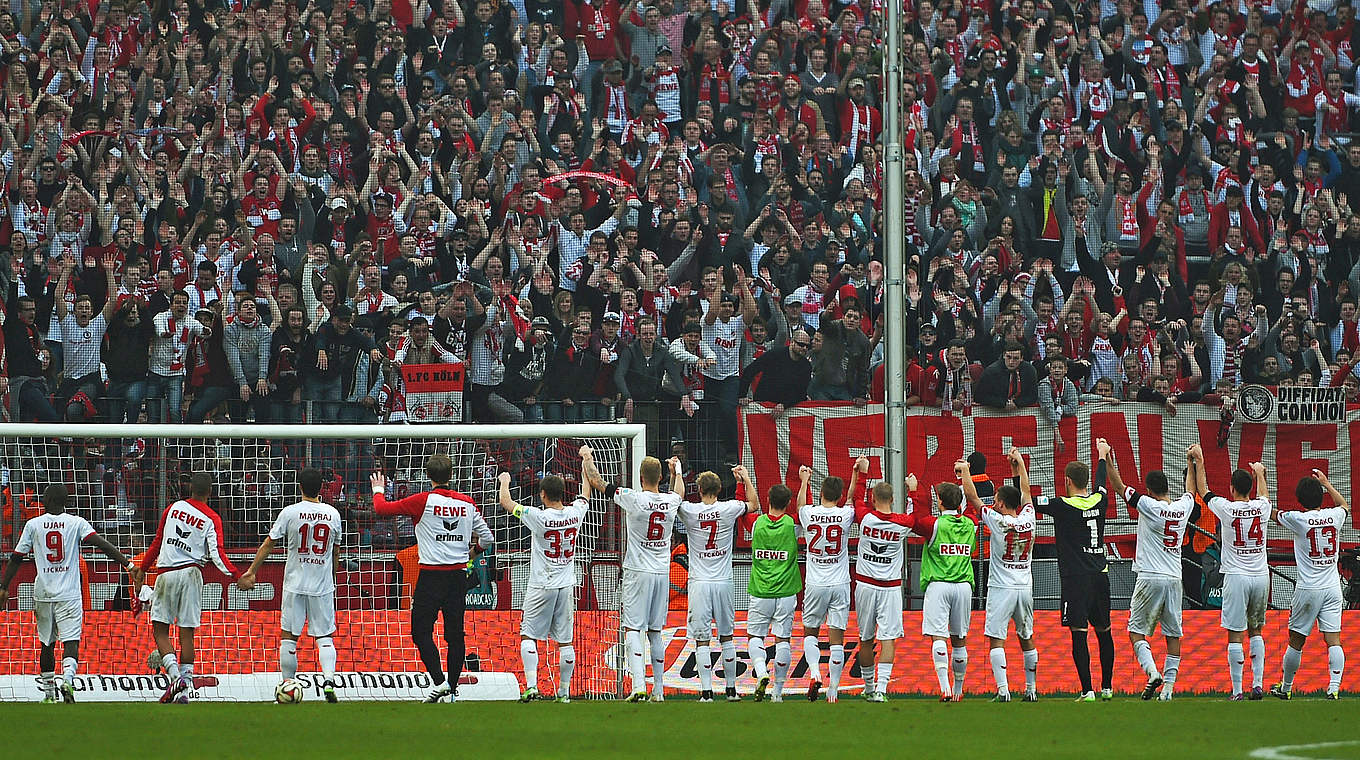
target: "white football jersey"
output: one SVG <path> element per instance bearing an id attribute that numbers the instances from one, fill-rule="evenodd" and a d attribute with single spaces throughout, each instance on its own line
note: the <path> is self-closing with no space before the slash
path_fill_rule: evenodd
<path id="1" fill-rule="evenodd" d="M 269 537 L 276 542 L 286 542 L 287 558 L 284 572 L 283 591 L 300 595 L 317 596 L 334 594 L 336 587 L 334 574 L 335 550 L 344 533 L 339 512 L 331 505 L 322 502 L 305 500 L 285 507 L 279 514 L 269 533 Z"/>
<path id="2" fill-rule="evenodd" d="M 589 503 L 584 499 L 579 498 L 559 509 L 552 509 L 527 506 L 519 517 L 532 534 L 529 587 L 551 589 L 568 588 L 575 586 L 574 557 L 577 539 L 589 509 Z"/>
<path id="3" fill-rule="evenodd" d="M 859 581 L 881 586 L 897 586 L 901 584 L 903 573 L 903 546 L 913 519 L 912 512 L 885 514 L 870 510 L 859 519 L 860 531 L 856 556 L 855 575 Z"/>
<path id="4" fill-rule="evenodd" d="M 414 518 L 420 568 L 441 570 L 462 568 L 469 561 L 473 543 L 485 550 L 494 547 L 494 536 L 472 498 L 454 490 L 440 488 L 432 491 L 417 493 L 395 502 L 389 501 L 380 493 L 375 493 L 373 503 L 375 511 L 382 515 L 406 514 Z"/>
<path id="5" fill-rule="evenodd" d="M 97 533 L 85 519 L 67 512 L 59 514 L 43 514 L 29 520 L 25 525 L 14 553 L 25 555 L 32 554 L 36 565 L 36 575 L 33 592 L 34 600 L 40 602 L 78 601 L 82 599 L 82 589 L 79 560 L 82 541 Z"/>
<path id="6" fill-rule="evenodd" d="M 682 497 L 671 492 L 652 492 L 619 487 L 612 497 L 624 512 L 628 540 L 622 569 L 659 574 L 669 573 L 672 528 Z"/>
<path id="7" fill-rule="evenodd" d="M 834 586 L 848 584 L 850 580 L 848 548 L 850 530 L 855 521 L 855 508 L 849 503 L 841 507 L 818 505 L 803 506 L 797 516 L 806 538 L 806 561 L 805 586 Z"/>
<path id="8" fill-rule="evenodd" d="M 689 563 L 688 576 L 691 582 L 728 582 L 732 580 L 732 552 L 736 521 L 748 511 L 746 501 L 726 500 L 711 504 L 684 502 L 680 504 L 678 515 L 686 530 Z"/>
<path id="9" fill-rule="evenodd" d="M 1338 506 L 1305 511 L 1290 511 L 1278 513 L 1278 521 L 1294 534 L 1294 550 L 1298 575 L 1297 588 L 1326 589 L 1337 587 L 1340 582 L 1337 566 L 1340 533 L 1349 516 L 1349 512 Z"/>
<path id="10" fill-rule="evenodd" d="M 1124 498 L 1137 512 L 1136 556 L 1132 564 L 1133 571 L 1141 576 L 1152 576 L 1180 579 L 1182 574 L 1181 564 L 1182 546 L 1189 519 L 1195 508 L 1195 497 L 1187 492 L 1169 504 L 1137 492 L 1131 488 L 1126 488 Z"/>
<path id="11" fill-rule="evenodd" d="M 1266 541 L 1266 524 L 1270 515 L 1270 503 L 1267 499 L 1257 498 L 1242 502 L 1231 501 L 1223 497 L 1210 494 L 1205 504 L 1220 520 L 1221 546 L 1221 571 L 1226 575 L 1265 576 L 1268 572 Z"/>
<path id="12" fill-rule="evenodd" d="M 981 510 L 981 519 L 990 533 L 990 548 L 988 588 L 1032 589 L 1031 555 L 1033 546 L 1036 517 L 1033 506 L 1023 505 L 1016 515 L 1006 515 L 986 505 Z"/>
<path id="13" fill-rule="evenodd" d="M 225 574 L 233 578 L 238 577 L 238 572 L 227 557 L 223 541 L 224 536 L 220 516 L 205 503 L 191 499 L 184 499 L 173 503 L 163 511 L 156 535 L 142 561 L 141 568 L 148 571 L 153 568 L 171 569 L 195 565 L 201 566 L 210 560 Z"/>

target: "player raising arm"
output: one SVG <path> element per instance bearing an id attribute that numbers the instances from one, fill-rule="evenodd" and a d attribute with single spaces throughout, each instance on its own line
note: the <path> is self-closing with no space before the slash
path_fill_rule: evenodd
<path id="1" fill-rule="evenodd" d="M 205 562 L 211 561 L 225 574 L 239 582 L 240 574 L 225 555 L 221 518 L 206 502 L 212 495 L 213 481 L 210 473 L 195 473 L 190 477 L 189 497 L 171 504 L 163 511 L 156 535 L 139 565 L 143 572 L 158 568 L 150 616 L 154 640 L 169 681 L 160 703 L 187 703 L 192 692 L 195 657 L 194 642 L 196 630 L 200 626 L 203 582 L 201 568 Z M 171 624 L 177 625 L 181 655 L 176 657 L 169 633 Z"/>
<path id="2" fill-rule="evenodd" d="M 774 688 L 771 702 L 782 702 L 782 689 L 791 661 L 790 641 L 798 594 L 803 587 L 798 565 L 798 542 L 795 522 L 787 512 L 793 494 L 787 486 L 779 484 L 771 487 L 767 493 L 768 512 L 753 511 L 746 516 L 744 524 L 751 533 L 752 568 L 748 583 L 748 593 L 751 598 L 747 614 L 748 652 L 757 680 L 754 698 L 757 702 L 763 701 L 770 683 L 765 637 L 773 634 L 775 639 Z"/>
<path id="3" fill-rule="evenodd" d="M 1265 643 L 1262 635 L 1269 590 L 1269 574 L 1266 545 L 1266 524 L 1272 509 L 1269 498 L 1264 465 L 1259 462 L 1251 463 L 1251 472 L 1237 468 L 1231 476 L 1230 499 L 1219 496 L 1209 491 L 1202 452 L 1192 453 L 1195 459 L 1196 489 L 1220 522 L 1221 565 L 1223 577 L 1221 624 L 1228 632 L 1228 656 L 1233 702 L 1245 699 L 1242 684 L 1245 659 L 1243 649 L 1244 634 L 1250 637 L 1253 683 L 1250 700 L 1263 699 Z M 1257 498 L 1249 497 L 1254 484 L 1257 490 Z"/>
<path id="4" fill-rule="evenodd" d="M 675 458 L 668 460 L 672 491 L 665 493 L 660 492 L 661 461 L 654 457 L 644 457 L 638 470 L 642 489 L 636 490 L 607 483 L 599 473 L 589 446 L 581 449 L 584 480 L 619 505 L 624 514 L 627 538 L 623 567 L 623 599 L 621 619 L 625 632 L 625 643 L 632 688 L 628 702 L 646 702 L 644 653 L 642 631 L 646 631 L 651 653 L 653 677 L 652 701 L 664 701 L 664 645 L 662 635 L 669 603 L 669 571 L 672 528 L 675 516 L 683 497 L 683 483 L 679 460 Z"/>
<path id="5" fill-rule="evenodd" d="M 1037 702 L 1037 669 L 1038 655 L 1033 636 L 1033 602 L 1031 556 L 1034 539 L 1035 516 L 1027 470 L 1020 452 L 1012 446 L 1007 456 L 1014 482 L 996 489 L 994 504 L 988 507 L 978 491 L 976 475 L 961 480 L 967 503 L 978 510 L 990 533 L 990 554 L 984 631 L 989 643 L 989 657 L 998 692 L 993 701 L 1011 702 L 1004 645 L 1009 626 L 1013 621 L 1023 654 L 1026 685 L 1023 699 L 1027 702 Z"/>
<path id="6" fill-rule="evenodd" d="M 0 580 L 0 611 L 6 607 L 10 586 L 24 557 L 32 553 L 36 567 L 33 595 L 40 650 L 40 685 L 44 694 L 43 702 L 55 702 L 59 697 L 67 703 L 74 703 L 74 679 L 77 668 L 83 618 L 82 581 L 80 567 L 80 548 L 83 542 L 96 547 L 130 574 L 134 587 L 140 585 L 142 574 L 120 551 L 99 535 L 85 519 L 64 511 L 69 494 L 65 486 L 53 483 L 44 490 L 42 501 L 44 513 L 27 521 Z M 58 681 L 55 671 L 55 644 L 59 639 L 63 643 L 62 678 Z"/>
<path id="7" fill-rule="evenodd" d="M 847 626 L 850 603 L 850 577 L 848 551 L 850 530 L 855 520 L 855 490 L 861 476 L 868 472 L 869 460 L 862 455 L 854 461 L 848 491 L 842 478 L 829 476 L 822 480 L 819 505 L 806 506 L 812 470 L 806 466 L 800 467 L 800 485 L 796 500 L 795 514 L 806 535 L 806 572 L 802 614 L 804 655 L 811 683 L 807 694 L 809 701 L 815 701 L 822 686 L 819 633 L 823 622 L 828 626 L 830 649 L 828 702 L 837 702 L 844 662 L 844 631 Z"/>
<path id="8" fill-rule="evenodd" d="M 697 480 L 701 502 L 681 502 L 678 514 L 688 537 L 688 631 L 695 643 L 701 686 L 700 703 L 713 701 L 712 681 L 713 661 L 711 647 L 711 630 L 716 627 L 719 635 L 726 685 L 725 694 L 728 701 L 741 701 L 736 689 L 737 656 L 734 638 L 735 616 L 733 597 L 732 551 L 736 522 L 740 517 L 760 510 L 755 488 L 745 468 L 739 464 L 731 469 L 738 482 L 738 500 L 718 500 L 723 483 L 716 473 L 706 471 L 699 474 Z"/>
<path id="9" fill-rule="evenodd" d="M 521 638 L 521 654 L 525 679 L 525 689 L 521 696 L 522 703 L 538 699 L 538 641 L 551 638 L 558 644 L 560 685 L 557 701 L 570 702 L 570 684 L 575 665 L 574 636 L 574 558 L 577 538 L 589 509 L 590 483 L 582 478 L 582 494 L 569 505 L 565 504 L 566 486 L 564 479 L 556 475 L 547 475 L 539 480 L 539 498 L 542 508 L 518 504 L 510 497 L 510 473 L 504 471 L 498 475 L 498 498 L 501 508 L 522 521 L 531 534 L 530 575 L 522 605 Z"/>
<path id="10" fill-rule="evenodd" d="M 319 499 L 323 478 L 317 469 L 309 467 L 298 472 L 298 483 L 303 499 L 282 510 L 259 548 L 249 569 L 243 574 L 239 585 L 245 590 L 253 587 L 257 572 L 278 542 L 283 542 L 287 550 L 281 606 L 279 659 L 283 680 L 295 678 L 298 665 L 297 644 L 305 624 L 317 648 L 317 656 L 323 672 L 323 693 L 328 704 L 337 702 L 335 691 L 335 675 L 338 656 L 333 637 L 336 630 L 335 597 L 335 572 L 338 565 L 336 546 L 343 535 L 343 526 L 338 510 Z"/>
<path id="11" fill-rule="evenodd" d="M 1272 694 L 1282 699 L 1291 698 L 1294 677 L 1301 663 L 1302 651 L 1315 622 L 1327 646 L 1329 677 L 1326 699 L 1337 700 L 1346 661 L 1340 638 L 1343 604 L 1340 577 L 1337 571 L 1338 538 L 1349 517 L 1349 504 L 1320 470 L 1314 469 L 1311 475 L 1300 479 L 1294 494 L 1303 511 L 1280 511 L 1272 509 L 1272 518 L 1292 532 L 1299 579 L 1292 599 L 1289 625 L 1289 644 L 1284 654 L 1282 681 L 1271 689 Z M 1332 507 L 1322 507 L 1324 492 L 1331 499 Z"/>
<path id="12" fill-rule="evenodd" d="M 427 459 L 425 471 L 434 488 L 391 503 L 385 499 L 386 478 L 379 472 L 370 476 L 374 511 L 380 515 L 408 515 L 414 520 L 420 569 L 413 592 L 411 616 L 412 639 L 435 686 L 426 699 L 425 703 L 454 702 L 465 656 L 464 612 L 468 569 L 477 552 L 492 549 L 494 537 L 472 498 L 450 488 L 453 464 L 447 455 L 438 452 Z M 447 651 L 447 681 L 438 649 L 433 640 L 433 626 L 441 612 Z"/>
<path id="13" fill-rule="evenodd" d="M 1142 694 L 1143 701 L 1156 697 L 1161 701 L 1170 701 L 1179 669 L 1181 650 L 1183 594 L 1181 572 L 1181 549 L 1187 525 L 1199 518 L 1198 504 L 1189 490 L 1197 480 L 1195 454 L 1199 449 L 1198 443 L 1187 450 L 1186 491 L 1173 501 L 1170 497 L 1168 479 L 1162 470 L 1149 471 L 1146 478 L 1146 493 L 1142 494 L 1123 482 L 1116 462 L 1105 439 L 1101 438 L 1095 443 L 1108 463 L 1111 484 L 1137 514 L 1136 552 L 1132 570 L 1137 574 L 1127 629 L 1136 659 L 1148 678 Z M 1157 670 L 1148 638 L 1154 634 L 1159 622 L 1166 642 L 1167 653 L 1162 671 Z"/>

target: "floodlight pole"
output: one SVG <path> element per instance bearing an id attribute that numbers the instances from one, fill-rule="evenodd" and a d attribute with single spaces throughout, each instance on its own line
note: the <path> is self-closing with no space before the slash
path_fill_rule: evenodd
<path id="1" fill-rule="evenodd" d="M 885 401 L 885 443 L 883 461 L 884 478 L 894 486 L 893 512 L 903 512 L 905 500 L 903 481 L 906 475 L 905 436 L 906 300 L 905 287 L 904 160 L 902 139 L 901 4 L 900 0 L 890 4 L 886 17 L 884 57 L 884 147 L 883 227 L 884 245 Z"/>

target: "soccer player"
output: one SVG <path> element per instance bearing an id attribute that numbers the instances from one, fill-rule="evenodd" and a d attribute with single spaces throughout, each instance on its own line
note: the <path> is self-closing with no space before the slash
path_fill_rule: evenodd
<path id="1" fill-rule="evenodd" d="M 551 639 L 558 643 L 560 684 L 557 700 L 564 703 L 570 701 L 570 684 L 575 665 L 574 636 L 575 586 L 574 559 L 576 542 L 589 509 L 590 483 L 583 478 L 581 494 L 570 504 L 564 504 L 566 485 L 564 479 L 556 475 L 546 475 L 539 480 L 539 497 L 543 508 L 521 505 L 512 499 L 510 493 L 511 474 L 503 472 L 498 475 L 500 507 L 524 523 L 531 535 L 530 577 L 522 604 L 521 639 L 520 647 L 525 679 L 525 689 L 521 696 L 522 703 L 538 699 L 538 641 Z"/>
<path id="2" fill-rule="evenodd" d="M 850 531 L 855 521 L 854 493 L 860 477 L 868 471 L 869 460 L 862 455 L 854 461 L 849 490 L 841 478 L 830 475 L 821 482 L 820 505 L 806 505 L 812 471 L 807 465 L 800 467 L 800 485 L 794 511 L 806 537 L 806 572 L 802 619 L 804 636 L 803 652 L 811 682 L 807 694 L 809 701 L 815 701 L 823 685 L 821 673 L 820 630 L 823 624 L 827 624 L 830 647 L 828 702 L 838 702 L 839 687 L 844 665 L 844 632 L 847 626 L 850 603 L 850 577 L 848 551 Z"/>
<path id="3" fill-rule="evenodd" d="M 244 590 L 253 587 L 257 572 L 277 543 L 283 542 L 287 549 L 281 607 L 280 669 L 285 680 L 295 677 L 297 670 L 297 644 L 305 624 L 316 646 L 318 659 L 323 673 L 323 693 L 328 704 L 337 702 L 335 691 L 335 673 L 338 656 L 333 639 L 336 628 L 335 597 L 335 572 L 338 566 L 336 547 L 343 535 L 342 521 L 337 509 L 319 499 L 322 482 L 322 474 L 316 468 L 305 468 L 298 473 L 298 483 L 303 499 L 282 509 L 258 550 L 251 565 L 242 576 L 239 584 Z"/>
<path id="4" fill-rule="evenodd" d="M 757 703 L 764 700 L 771 681 L 767 659 L 766 637 L 772 634 L 775 638 L 774 687 L 771 702 L 781 702 L 783 685 L 791 662 L 790 640 L 798 593 L 803 588 L 798 566 L 798 542 L 795 522 L 787 512 L 793 494 L 787 486 L 778 483 L 767 491 L 767 513 L 751 512 L 744 520 L 745 527 L 751 532 L 752 567 L 748 583 L 748 593 L 751 598 L 747 616 L 748 652 L 757 680 L 754 698 Z"/>
<path id="5" fill-rule="evenodd" d="M 968 504 L 978 509 L 982 520 L 990 532 L 990 551 L 984 634 L 988 637 L 990 661 L 998 692 L 992 701 L 1011 702 L 1004 645 L 1012 621 L 1023 653 L 1026 684 L 1023 699 L 1027 702 L 1037 702 L 1037 674 L 1038 652 L 1033 636 L 1033 602 L 1031 556 L 1034 539 L 1035 516 L 1027 470 L 1018 449 L 1012 447 L 1007 456 L 1015 483 L 996 489 L 994 503 L 988 506 L 977 490 L 978 477 L 971 474 L 971 456 L 969 462 L 969 476 L 962 479 L 964 493 Z"/>
<path id="6" fill-rule="evenodd" d="M 1077 702 L 1095 702 L 1096 695 L 1092 687 L 1087 633 L 1088 627 L 1094 627 L 1098 641 L 1102 680 L 1101 700 L 1110 700 L 1113 696 L 1112 684 L 1115 650 L 1110 628 L 1110 586 L 1103 534 L 1105 526 L 1108 497 L 1105 491 L 1106 463 L 1100 459 L 1095 468 L 1095 489 L 1091 490 L 1091 469 L 1087 464 L 1076 461 L 1067 464 L 1064 471 L 1065 497 L 1040 497 L 1035 500 L 1036 513 L 1050 516 L 1053 520 L 1062 598 L 1061 623 L 1069 629 L 1072 643 L 1072 657 L 1082 688 Z"/>
<path id="7" fill-rule="evenodd" d="M 32 553 L 36 567 L 33 596 L 40 648 L 40 681 L 45 703 L 54 703 L 59 698 L 68 703 L 74 703 L 74 679 L 77 668 L 83 618 L 82 581 L 80 567 L 80 548 L 82 543 L 92 544 L 129 573 L 135 587 L 141 583 L 141 571 L 123 554 L 95 531 L 85 519 L 64 511 L 69 494 L 65 486 L 53 483 L 45 489 L 42 499 L 44 514 L 27 521 L 0 580 L 0 611 L 6 606 L 10 586 L 24 557 Z M 55 644 L 59 639 L 63 645 L 62 678 L 57 680 L 55 669 Z"/>
<path id="8" fill-rule="evenodd" d="M 1337 567 L 1338 537 L 1349 518 L 1349 504 L 1320 470 L 1313 469 L 1311 477 L 1301 478 L 1296 487 L 1296 498 L 1303 511 L 1272 511 L 1272 518 L 1294 534 L 1294 549 L 1299 578 L 1292 600 L 1289 627 L 1289 644 L 1284 655 L 1282 681 L 1271 689 L 1272 694 L 1282 699 L 1291 697 L 1294 676 L 1301 663 L 1302 651 L 1315 622 L 1328 648 L 1329 682 L 1326 693 L 1326 699 L 1337 700 L 1346 661 L 1339 636 L 1344 605 Z M 1322 507 L 1324 493 L 1331 498 L 1332 506 Z"/>
<path id="9" fill-rule="evenodd" d="M 977 514 L 965 508 L 964 489 L 955 484 L 946 483 L 937 486 L 941 512 L 938 518 L 925 511 L 912 515 L 912 530 L 927 539 L 922 556 L 921 583 L 924 591 L 923 610 L 923 634 L 932 639 L 932 658 L 941 689 L 941 702 L 962 701 L 968 657 L 966 640 L 971 618 L 972 592 L 975 578 L 972 561 L 977 543 Z M 970 488 L 976 488 L 967 461 L 960 460 L 955 463 L 955 475 Z M 954 682 L 951 689 L 949 678 L 951 656 Z"/>
<path id="10" fill-rule="evenodd" d="M 1265 646 L 1262 634 L 1269 591 L 1269 574 L 1266 546 L 1266 524 L 1272 509 L 1269 498 L 1264 465 L 1259 462 L 1251 463 L 1251 472 L 1239 468 L 1232 473 L 1230 487 L 1231 499 L 1215 495 L 1208 488 L 1202 453 L 1198 451 L 1195 455 L 1196 489 L 1220 522 L 1221 565 L 1223 576 L 1221 624 L 1228 632 L 1228 659 L 1233 702 L 1243 700 L 1244 635 L 1249 636 L 1253 683 L 1250 699 L 1258 700 L 1264 697 L 1263 687 Z M 1257 491 L 1257 498 L 1249 498 L 1254 484 Z"/>
<path id="11" fill-rule="evenodd" d="M 623 565 L 623 598 L 621 619 L 625 632 L 625 643 L 632 686 L 628 702 L 646 702 L 644 650 L 642 632 L 646 630 L 654 679 L 651 699 L 655 702 L 664 702 L 664 684 L 665 652 L 662 634 L 669 604 L 669 574 L 671 539 L 674 519 L 683 498 L 684 486 L 679 459 L 668 459 L 671 492 L 660 493 L 661 463 L 656 457 L 645 457 L 640 464 L 639 473 L 642 489 L 636 490 L 608 483 L 601 477 L 590 449 L 582 450 L 583 477 L 590 482 L 591 487 L 602 491 L 620 507 L 624 515 L 627 533 L 627 543 Z"/>
<path id="12" fill-rule="evenodd" d="M 211 496 L 213 485 L 212 474 L 199 472 L 191 476 L 188 498 L 174 502 L 164 510 L 155 536 L 141 562 L 140 569 L 144 573 L 156 567 L 157 573 L 150 615 L 154 640 L 169 681 L 160 703 L 187 703 L 193 688 L 193 671 L 195 660 L 194 639 L 201 620 L 202 577 L 201 566 L 210 560 L 225 574 L 239 582 L 240 574 L 227 557 L 224 546 L 221 518 L 206 502 Z M 180 654 L 177 659 L 169 633 L 172 623 L 178 626 Z"/>
<path id="13" fill-rule="evenodd" d="M 860 528 L 854 576 L 856 584 L 854 592 L 860 643 L 856 656 L 864 683 L 864 698 L 871 702 L 884 702 L 892 671 L 896 640 L 903 636 L 901 579 L 903 574 L 903 541 L 915 519 L 915 513 L 898 514 L 892 512 L 893 487 L 885 481 L 880 481 L 865 495 L 865 503 L 856 509 L 856 521 Z M 917 489 L 917 477 L 909 474 L 905 482 L 909 494 Z M 922 509 L 930 510 L 928 501 Z M 875 660 L 875 644 L 879 654 Z"/>
<path id="14" fill-rule="evenodd" d="M 1169 484 L 1165 473 L 1160 470 L 1149 471 L 1146 478 L 1147 494 L 1142 494 L 1122 481 L 1117 464 L 1105 439 L 1096 440 L 1098 453 L 1107 463 L 1112 486 L 1137 514 L 1136 552 L 1132 570 L 1137 574 L 1127 628 L 1136 659 L 1148 678 L 1142 694 L 1142 700 L 1171 701 L 1179 668 L 1181 649 L 1183 595 L 1181 549 L 1187 526 L 1199 518 L 1199 506 L 1189 490 L 1197 480 L 1197 466 L 1194 456 L 1198 450 L 1198 443 L 1187 450 L 1186 491 L 1173 501 L 1169 495 Z M 1148 638 L 1154 634 L 1159 623 L 1166 642 L 1166 655 L 1162 672 L 1157 670 Z"/>
<path id="15" fill-rule="evenodd" d="M 468 569 L 477 552 L 494 548 L 494 537 L 472 498 L 450 488 L 453 464 L 447 455 L 438 452 L 427 459 L 425 470 L 433 488 L 393 502 L 385 498 L 386 478 L 376 471 L 370 478 L 375 513 L 386 516 L 407 515 L 414 520 L 420 569 L 413 593 L 411 616 L 412 638 L 435 687 L 425 699 L 426 703 L 455 702 L 465 654 L 464 614 Z M 447 651 L 447 680 L 433 636 L 433 626 L 441 612 Z"/>
<path id="16" fill-rule="evenodd" d="M 735 617 L 733 597 L 732 550 L 737 519 L 759 510 L 757 492 L 745 468 L 739 464 L 731 469 L 741 489 L 742 500 L 718 500 L 723 481 L 712 471 L 701 472 L 697 478 L 701 502 L 682 502 L 678 514 L 688 537 L 688 630 L 695 643 L 701 686 L 700 702 L 713 702 L 711 634 L 713 627 L 718 630 L 726 684 L 725 695 L 728 701 L 741 701 L 736 689 L 737 667 L 737 651 L 734 639 Z"/>

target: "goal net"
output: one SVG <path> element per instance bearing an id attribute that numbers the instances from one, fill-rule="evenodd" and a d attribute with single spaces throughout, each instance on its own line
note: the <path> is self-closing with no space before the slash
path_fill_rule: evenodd
<path id="1" fill-rule="evenodd" d="M 41 512 L 40 497 L 46 485 L 61 483 L 72 493 L 67 507 L 130 557 L 140 558 L 153 538 L 163 508 L 185 495 L 191 473 L 211 472 L 215 486 L 210 505 L 221 515 L 229 559 L 244 571 L 281 508 L 300 499 L 296 472 L 309 465 L 323 472 L 322 500 L 337 507 L 345 524 L 336 579 L 340 699 L 418 699 L 432 687 L 410 638 L 410 596 L 419 570 L 412 519 L 378 516 L 372 509 L 368 473 L 384 472 L 393 500 L 430 488 L 423 466 L 430 454 L 447 453 L 454 465 L 451 487 L 473 497 L 495 535 L 495 548 L 477 559 L 468 585 L 466 622 L 467 660 L 459 688 L 459 699 L 509 699 L 519 695 L 519 611 L 529 576 L 528 531 L 497 505 L 497 473 L 510 472 L 512 497 L 523 504 L 537 503 L 537 481 L 547 473 L 565 477 L 570 494 L 579 489 L 581 444 L 591 444 L 600 473 L 610 481 L 633 485 L 645 445 L 641 424 L 495 426 L 451 425 L 312 426 L 224 425 L 0 425 L 0 485 L 4 485 L 0 545 L 8 559 L 26 520 Z M 201 700 L 270 700 L 280 678 L 278 656 L 284 549 L 276 547 L 250 591 L 241 591 L 211 564 L 204 568 L 203 621 L 196 638 L 195 690 Z M 84 618 L 77 700 L 145 700 L 158 698 L 167 681 L 150 663 L 155 649 L 146 612 L 134 619 L 128 577 L 99 551 L 86 546 L 82 553 Z M 618 508 L 596 491 L 576 548 L 575 697 L 614 698 L 621 694 L 620 566 L 624 536 Z M 0 700 L 37 700 L 42 696 L 37 684 L 39 643 L 32 613 L 35 566 L 28 560 L 21 568 L 6 608 L 0 611 Z M 320 697 L 321 680 L 315 649 L 305 632 L 298 646 L 299 676 L 309 697 Z M 556 668 L 540 667 L 540 690 L 556 693 Z M 540 661 L 557 663 L 552 643 Z M 435 640 L 443 650 L 442 628 L 436 625 Z"/>

